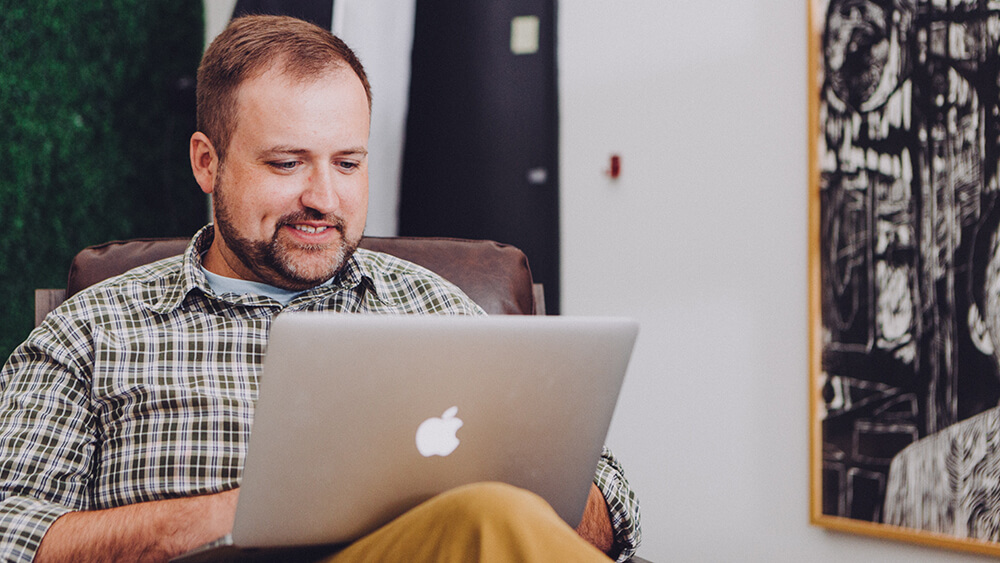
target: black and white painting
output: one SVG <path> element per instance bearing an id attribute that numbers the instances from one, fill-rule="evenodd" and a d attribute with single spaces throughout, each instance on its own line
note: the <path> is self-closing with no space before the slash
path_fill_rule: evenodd
<path id="1" fill-rule="evenodd" d="M 997 237 L 1000 220 L 1000 0 L 811 0 L 811 108 L 814 190 L 812 267 L 813 335 L 814 426 L 813 517 L 815 523 L 880 534 L 891 527 L 898 537 L 943 534 L 947 546 L 987 548 L 1000 540 L 1000 250 Z"/>

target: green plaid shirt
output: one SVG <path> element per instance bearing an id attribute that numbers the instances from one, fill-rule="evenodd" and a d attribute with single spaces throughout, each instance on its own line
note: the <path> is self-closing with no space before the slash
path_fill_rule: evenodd
<path id="1" fill-rule="evenodd" d="M 86 289 L 63 304 L 16 349 L 0 373 L 0 560 L 31 561 L 44 534 L 55 519 L 69 511 L 104 509 L 141 502 L 225 491 L 239 486 L 258 387 L 258 376 L 272 318 L 283 310 L 327 311 L 381 314 L 484 314 L 482 310 L 450 283 L 420 267 L 383 254 L 358 249 L 332 283 L 314 288 L 293 299 L 287 306 L 260 295 L 214 294 L 200 266 L 200 256 L 211 243 L 212 231 L 208 227 L 197 234 L 184 254 L 144 266 Z M 617 463 L 606 451 L 595 478 L 607 498 L 624 558 L 638 542 L 638 507 Z"/>

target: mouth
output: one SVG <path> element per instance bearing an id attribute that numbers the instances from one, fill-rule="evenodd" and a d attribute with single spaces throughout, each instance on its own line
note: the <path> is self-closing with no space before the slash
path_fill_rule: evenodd
<path id="1" fill-rule="evenodd" d="M 306 220 L 299 219 L 298 221 L 284 221 L 278 232 L 287 228 L 286 232 L 296 246 L 320 248 L 330 244 L 337 244 L 338 236 L 343 237 L 344 229 L 343 225 L 340 221 Z"/>
<path id="2" fill-rule="evenodd" d="M 274 234 L 274 238 L 276 242 L 280 233 L 284 232 L 285 236 L 289 236 L 295 245 L 307 245 L 305 246 L 336 244 L 338 238 L 343 238 L 346 228 L 346 222 L 336 214 L 321 215 L 301 212 L 287 215 L 279 219 L 277 223 L 277 228 Z"/>
<path id="3" fill-rule="evenodd" d="M 294 229 L 306 233 L 312 234 L 316 234 L 321 233 L 333 227 L 328 226 L 318 226 L 318 227 L 307 225 L 295 224 L 297 225 L 288 225 Z"/>

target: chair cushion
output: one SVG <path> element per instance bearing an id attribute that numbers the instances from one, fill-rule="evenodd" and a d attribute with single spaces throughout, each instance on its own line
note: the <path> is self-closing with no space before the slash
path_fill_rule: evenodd
<path id="1" fill-rule="evenodd" d="M 448 238 L 416 237 L 365 237 L 360 244 L 361 248 L 387 253 L 415 263 L 437 273 L 459 287 L 489 314 L 531 314 L 535 311 L 531 275 L 526 256 L 516 247 L 491 241 Z M 77 254 L 70 267 L 66 296 L 71 296 L 86 287 L 144 264 L 183 253 L 190 239 L 186 238 L 145 238 L 110 242 L 86 248 Z"/>

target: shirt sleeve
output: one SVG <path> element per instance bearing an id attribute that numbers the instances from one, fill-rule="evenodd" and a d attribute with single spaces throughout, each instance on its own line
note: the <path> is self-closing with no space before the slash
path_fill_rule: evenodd
<path id="1" fill-rule="evenodd" d="M 0 372 L 0 504 L 0 561 L 32 561 L 45 533 L 58 517 L 68 512 L 85 508 L 87 484 L 93 449 L 93 439 L 87 429 L 91 422 L 88 391 L 72 370 L 59 360 L 51 339 L 41 330 L 37 330 L 26 342 L 16 349 Z M 70 357 L 63 347 L 62 360 Z"/>
<path id="2" fill-rule="evenodd" d="M 625 476 L 621 465 L 608 448 L 604 446 L 597 468 L 594 481 L 603 494 L 609 509 L 614 535 L 614 542 L 611 554 L 620 562 L 625 561 L 633 555 L 640 543 L 641 535 L 639 503 Z"/>

